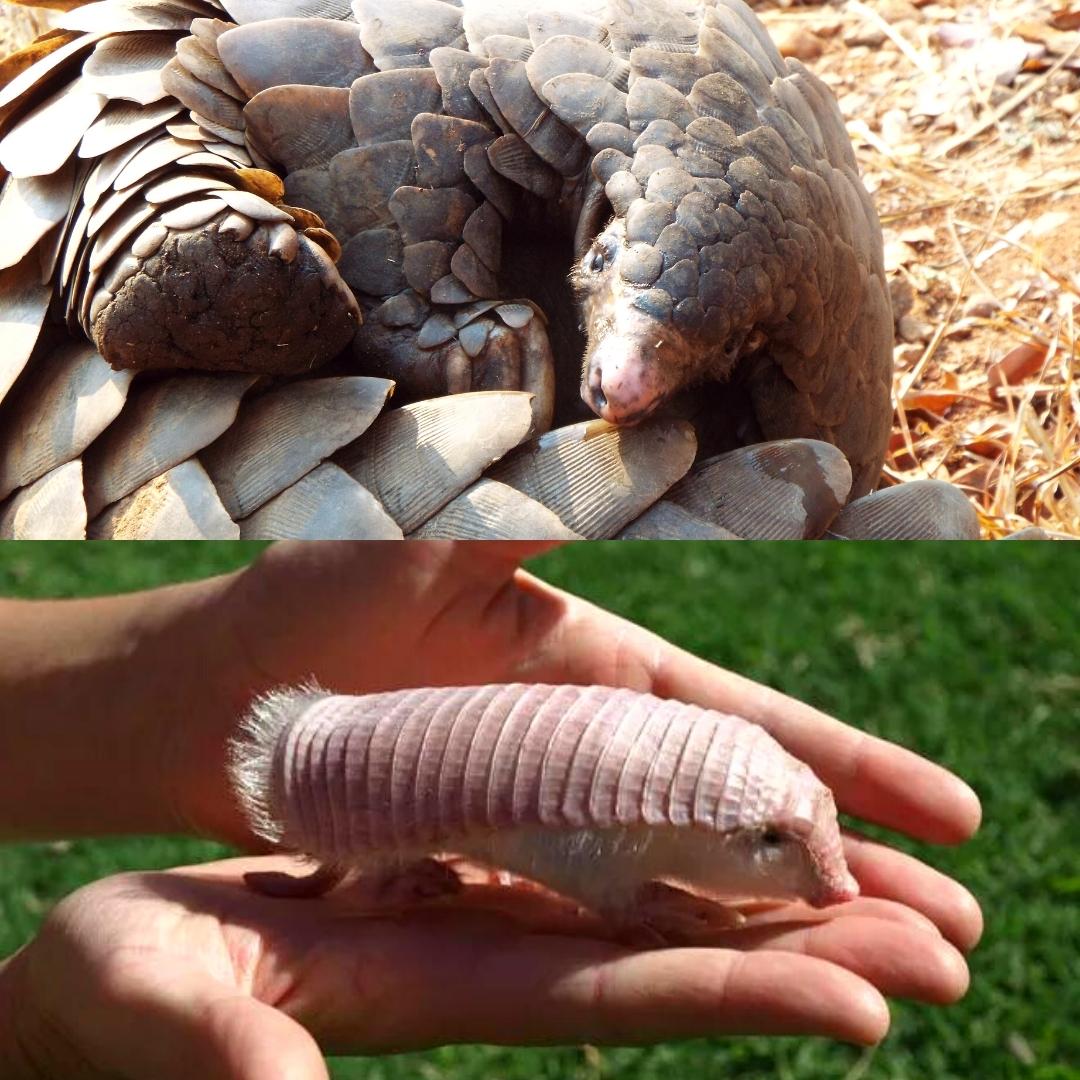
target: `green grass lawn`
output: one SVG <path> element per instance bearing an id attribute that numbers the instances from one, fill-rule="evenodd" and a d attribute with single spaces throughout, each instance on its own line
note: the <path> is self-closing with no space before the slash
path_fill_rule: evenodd
<path id="1" fill-rule="evenodd" d="M 694 651 L 939 760 L 969 779 L 984 800 L 985 825 L 977 840 L 960 850 L 919 849 L 924 858 L 967 883 L 984 903 L 988 933 L 972 959 L 973 985 L 967 1000 L 949 1010 L 895 1003 L 893 1030 L 884 1045 L 870 1053 L 811 1039 L 702 1040 L 643 1049 L 509 1050 L 460 1046 L 391 1058 L 336 1061 L 333 1074 L 340 1080 L 587 1078 L 889 1078 L 893 1080 L 996 1080 L 1014 1077 L 1053 1080 L 1080 1077 L 1080 1011 L 1066 1003 L 1076 995 L 1080 934 L 1080 562 L 1077 547 L 1050 544 L 914 545 L 588 544 L 559 550 L 534 563 L 539 575 L 643 623 Z M 138 588 L 234 568 L 257 554 L 258 545 L 23 545 L 0 545 L 0 594 L 57 597 Z M 84 882 L 120 869 L 161 866 L 217 856 L 224 849 L 199 842 L 155 839 L 0 847 L 0 955 L 25 941 L 53 902 Z"/>

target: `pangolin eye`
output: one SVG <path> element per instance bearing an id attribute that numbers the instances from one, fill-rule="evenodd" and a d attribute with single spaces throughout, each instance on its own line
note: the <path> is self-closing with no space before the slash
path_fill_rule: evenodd
<path id="1" fill-rule="evenodd" d="M 594 249 L 589 265 L 592 271 L 598 273 L 602 271 L 606 264 L 606 257 L 604 251 L 600 249 Z"/>
<path id="2" fill-rule="evenodd" d="M 766 845 L 773 846 L 777 846 L 783 843 L 784 837 L 780 831 L 774 828 L 768 828 L 762 834 L 762 840 Z"/>

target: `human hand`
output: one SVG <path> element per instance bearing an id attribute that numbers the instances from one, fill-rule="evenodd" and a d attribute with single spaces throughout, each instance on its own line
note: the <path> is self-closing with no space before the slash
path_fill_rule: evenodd
<path id="1" fill-rule="evenodd" d="M 317 901 L 271 898 L 252 892 L 242 882 L 247 870 L 297 870 L 291 859 L 275 856 L 232 860 L 166 872 L 116 875 L 69 895 L 47 918 L 37 938 L 0 970 L 0 1071 L 8 1080 L 185 1079 L 194 1075 L 210 1080 L 326 1080 L 321 1051 L 374 1053 L 406 1050 L 453 1042 L 637 1044 L 682 1037 L 743 1033 L 824 1035 L 865 1044 L 881 1039 L 889 1023 L 881 993 L 946 1004 L 962 995 L 968 982 L 964 961 L 929 920 L 900 904 L 867 897 L 817 913 L 788 904 L 725 936 L 721 947 L 637 952 L 573 929 L 571 917 L 536 892 L 468 885 L 449 907 L 421 908 L 388 916 L 363 911 L 348 887 Z M 493 891 L 513 918 L 489 911 Z"/>
<path id="2" fill-rule="evenodd" d="M 361 693 L 412 686 L 514 681 L 596 683 L 629 687 L 745 716 L 767 728 L 789 751 L 809 764 L 833 790 L 840 810 L 925 840 L 958 843 L 976 831 L 981 813 L 977 797 L 960 779 L 911 752 L 861 732 L 791 698 L 686 653 L 640 627 L 544 583 L 519 568 L 519 560 L 552 546 L 540 544 L 322 544 L 275 545 L 248 569 L 226 581 L 214 618 L 230 628 L 232 661 L 222 666 L 227 682 L 214 695 L 231 703 L 228 724 L 213 745 L 201 745 L 186 732 L 176 754 L 181 766 L 176 786 L 186 801 L 186 816 L 207 831 L 244 841 L 243 827 L 215 769 L 207 768 L 251 696 L 274 686 L 314 678 L 337 693 Z M 847 855 L 865 895 L 896 901 L 926 915 L 962 949 L 974 945 L 982 931 L 979 906 L 964 888 L 914 859 L 879 844 L 850 835 Z"/>

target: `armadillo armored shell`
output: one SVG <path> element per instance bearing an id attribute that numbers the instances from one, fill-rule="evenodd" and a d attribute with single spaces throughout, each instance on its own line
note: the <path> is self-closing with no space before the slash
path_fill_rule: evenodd
<path id="1" fill-rule="evenodd" d="M 891 326 L 878 225 L 831 93 L 797 62 L 783 60 L 742 0 L 353 0 L 113 0 L 74 2 L 53 31 L 0 67 L 0 165 L 9 175 L 0 200 L 0 535 L 122 537 L 583 536 L 822 535 L 841 506 L 876 484 L 888 435 Z M 781 449 L 729 461 L 740 480 L 710 463 L 716 452 L 765 439 Z M 572 268 L 578 313 L 544 299 Z M 709 385 L 736 404 L 717 442 Z M 572 420 L 578 378 L 584 398 L 603 419 L 544 431 Z M 680 504 L 637 521 L 681 480 Z M 731 509 L 733 490 L 743 502 L 738 530 L 708 508 Z M 775 507 L 777 485 L 797 512 L 793 521 Z M 582 319 L 584 338 L 561 331 Z"/>
<path id="2" fill-rule="evenodd" d="M 381 873 L 437 852 L 463 855 L 531 877 L 600 910 L 626 908 L 640 887 L 653 879 L 674 880 L 718 896 L 800 897 L 818 905 L 851 898 L 859 889 L 846 866 L 832 793 L 807 766 L 787 753 L 764 729 L 741 718 L 623 688 L 508 684 L 397 691 L 350 698 L 306 689 L 276 692 L 255 705 L 233 750 L 232 773 L 235 788 L 256 833 L 285 850 L 303 853 L 331 868 Z"/>

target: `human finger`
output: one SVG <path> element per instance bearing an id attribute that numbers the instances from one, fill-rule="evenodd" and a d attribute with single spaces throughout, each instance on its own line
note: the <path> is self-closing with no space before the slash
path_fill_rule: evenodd
<path id="1" fill-rule="evenodd" d="M 609 943 L 574 937 L 522 933 L 487 915 L 435 912 L 410 920 L 355 920 L 310 943 L 304 964 L 310 980 L 289 1001 L 288 1008 L 325 1043 L 339 1050 L 394 1051 L 453 1042 L 488 1042 L 523 1045 L 588 1042 L 623 1044 L 741 1033 L 823 1035 L 859 1043 L 877 1042 L 888 1028 L 888 1010 L 878 991 L 854 973 L 815 957 L 767 950 L 748 954 L 728 949 L 679 949 L 634 953 Z"/>
<path id="2" fill-rule="evenodd" d="M 852 830 L 844 830 L 844 849 L 849 868 L 859 882 L 861 891 L 864 896 L 890 899 L 922 913 L 933 921 L 947 939 L 964 951 L 972 949 L 981 938 L 984 924 L 981 910 L 977 900 L 963 885 L 912 856 L 870 839 Z"/>
<path id="3" fill-rule="evenodd" d="M 839 806 L 848 813 L 923 839 L 943 843 L 959 843 L 974 834 L 982 817 L 979 801 L 972 789 L 953 773 L 909 750 L 859 730 L 793 698 L 696 657 L 636 625 L 577 598 L 553 590 L 549 602 L 563 604 L 563 615 L 524 669 L 537 681 L 597 682 L 629 687 L 743 716 L 767 729 L 795 756 L 806 762 L 833 791 Z M 527 586 L 540 597 L 551 588 L 533 579 Z"/>
<path id="4" fill-rule="evenodd" d="M 871 917 L 864 914 L 841 914 L 815 923 L 795 922 L 776 922 L 715 934 L 711 939 L 712 944 L 745 950 L 763 949 L 789 951 L 835 964 L 863 978 L 887 996 L 908 998 L 935 1004 L 950 1004 L 960 999 L 967 991 L 969 979 L 967 966 L 960 952 L 935 932 L 904 924 L 893 919 Z"/>

